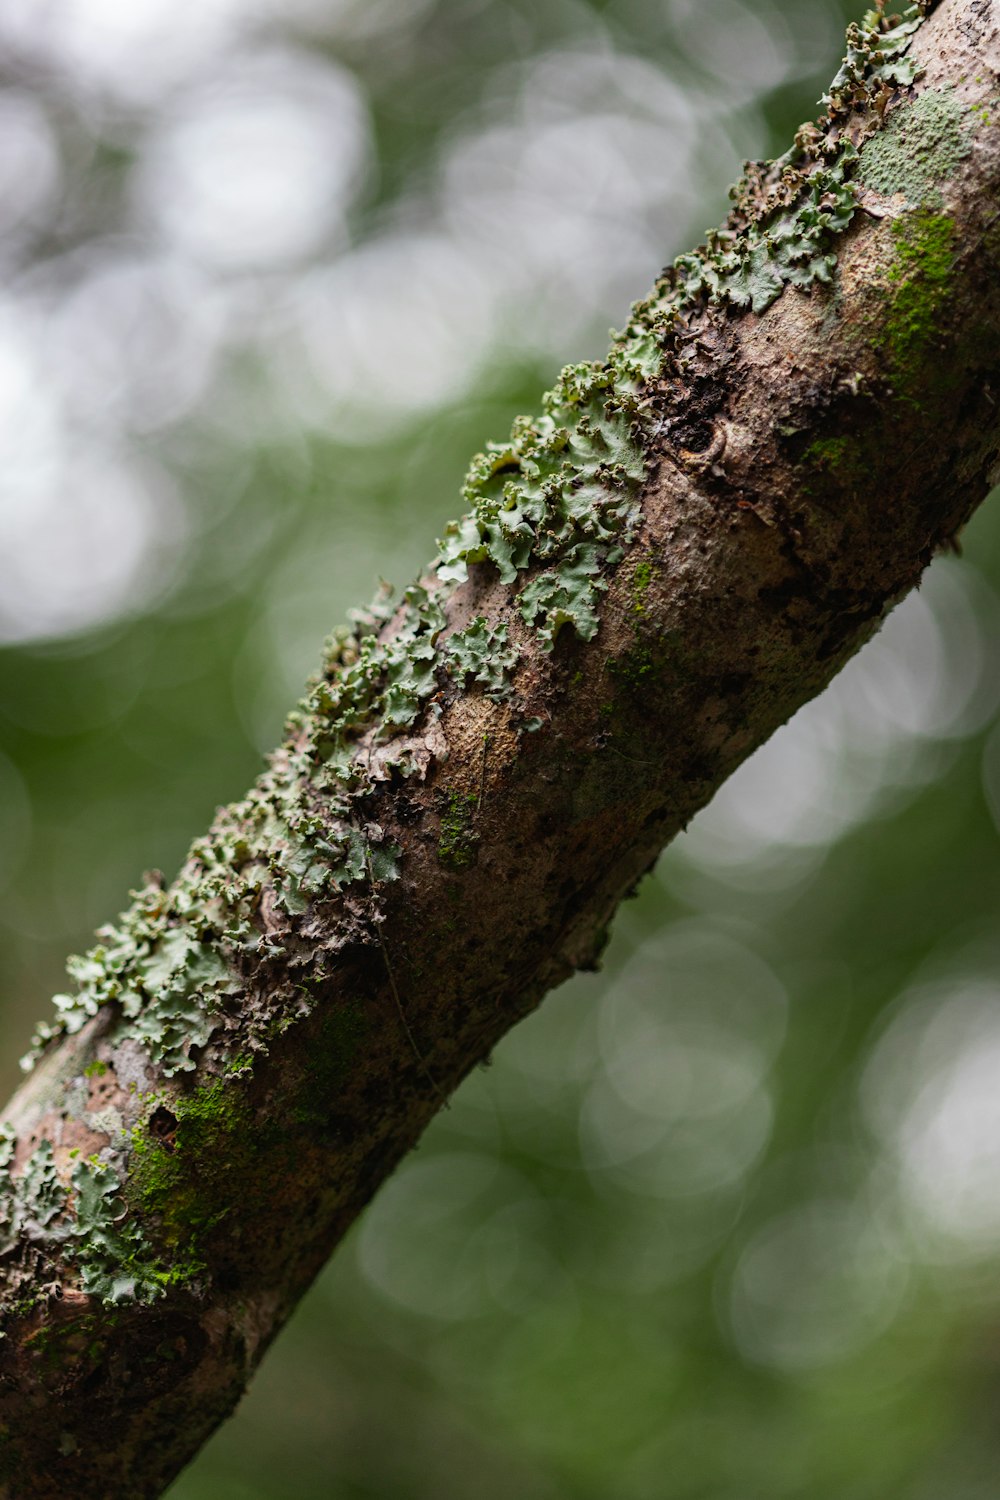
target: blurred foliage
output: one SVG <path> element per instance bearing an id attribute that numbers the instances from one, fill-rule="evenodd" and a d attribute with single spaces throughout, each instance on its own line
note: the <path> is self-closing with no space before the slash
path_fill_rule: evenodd
<path id="1" fill-rule="evenodd" d="M 721 214 L 741 157 L 781 149 L 835 70 L 846 11 L 829 0 L 594 0 L 213 0 L 183 11 L 163 0 L 54 0 L 0 10 L 0 443 L 0 924 L 6 1079 L 71 950 L 117 910 L 145 867 L 172 871 L 216 804 L 243 792 L 332 626 L 384 576 L 405 582 L 453 511 L 467 457 L 534 402 L 561 362 L 593 354 L 660 267 Z M 1000 521 L 989 507 L 859 660 L 731 781 L 619 916 L 604 973 L 567 984 L 470 1079 L 356 1228 L 273 1351 L 240 1411 L 170 1492 L 174 1500 L 395 1500 L 516 1494 L 524 1500 L 985 1499 L 996 1494 L 1000 1200 L 1000 972 L 998 960 Z"/>

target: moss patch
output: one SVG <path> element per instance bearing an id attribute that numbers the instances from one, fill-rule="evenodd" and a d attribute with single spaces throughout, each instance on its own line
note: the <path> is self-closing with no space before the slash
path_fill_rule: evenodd
<path id="1" fill-rule="evenodd" d="M 811 467 L 834 471 L 842 469 L 850 459 L 850 446 L 848 438 L 838 437 L 817 439 L 810 444 L 803 454 L 803 461 Z"/>
<path id="2" fill-rule="evenodd" d="M 618 681 L 635 690 L 641 689 L 645 683 L 657 670 L 657 662 L 650 645 L 640 642 L 616 660 L 610 663 L 612 674 Z"/>
<path id="3" fill-rule="evenodd" d="M 822 478 L 830 478 L 846 486 L 863 484 L 870 468 L 856 438 L 846 435 L 838 435 L 813 440 L 802 454 L 802 465 Z"/>
<path id="4" fill-rule="evenodd" d="M 874 9 L 848 31 L 848 49 L 820 122 L 798 131 L 793 149 L 773 163 L 749 163 L 725 225 L 669 267 L 615 338 L 606 360 L 567 367 L 535 416 L 520 417 L 507 440 L 489 445 L 473 462 L 463 493 L 468 512 L 448 529 L 423 577 L 395 600 L 388 589 L 327 642 L 321 668 L 288 723 L 285 740 L 245 799 L 220 813 L 170 889 L 151 877 L 118 923 L 98 933 L 98 945 L 71 965 L 72 992 L 56 997 L 56 1016 L 38 1028 L 28 1066 L 60 1035 L 77 1032 L 104 1007 L 115 1006 L 113 1041 L 135 1038 L 163 1077 L 197 1071 L 203 1050 L 230 1016 L 234 1075 L 191 1094 L 165 1097 L 133 1137 L 133 1178 L 123 1188 L 101 1164 L 81 1164 L 70 1192 L 53 1180 L 50 1155 L 38 1155 L 7 1195 L 12 1212 L 33 1216 L 29 1237 L 78 1250 L 85 1241 L 95 1273 L 124 1296 L 142 1257 L 119 1191 L 162 1227 L 166 1243 L 179 1252 L 179 1274 L 196 1274 L 199 1242 L 232 1202 L 236 1185 L 258 1181 L 263 1148 L 285 1166 L 283 1136 L 262 1143 L 240 1085 L 259 1046 L 315 1007 L 317 974 L 281 966 L 285 955 L 261 915 L 265 900 L 281 914 L 293 955 L 301 918 L 318 905 L 330 926 L 345 909 L 356 928 L 377 933 L 382 885 L 397 878 L 401 851 L 371 816 L 371 745 L 392 743 L 391 774 L 404 777 L 424 768 L 407 742 L 439 707 L 440 694 L 476 683 L 491 700 L 510 699 L 518 652 L 505 622 L 481 616 L 449 636 L 449 599 L 474 568 L 482 566 L 509 586 L 516 616 L 542 651 L 554 651 L 557 638 L 594 639 L 608 583 L 636 535 L 640 495 L 663 422 L 664 390 L 676 390 L 681 407 L 697 384 L 699 355 L 684 330 L 711 308 L 763 313 L 788 287 L 811 292 L 833 280 L 837 241 L 857 211 L 858 141 L 880 128 L 876 101 L 920 76 L 907 50 L 932 0 L 920 0 L 898 16 Z M 930 222 L 901 233 L 889 346 L 893 367 L 901 370 L 926 342 L 941 293 L 943 239 Z M 476 796 L 454 790 L 442 805 L 438 854 L 443 865 L 458 871 L 476 860 Z M 651 565 L 640 561 L 631 578 L 636 648 L 624 665 L 625 680 L 638 688 L 656 667 L 662 644 L 643 644 Z M 960 150 L 951 101 L 920 105 L 930 175 L 940 175 Z M 272 1015 L 239 1008 L 247 977 L 277 959 L 266 986 Z M 543 727 L 536 716 L 522 721 L 525 733 Z"/>
<path id="5" fill-rule="evenodd" d="M 912 392 L 927 382 L 926 353 L 940 338 L 939 310 L 946 297 L 953 264 L 955 233 L 954 222 L 950 217 L 921 210 L 893 221 L 894 260 L 889 272 L 891 304 L 886 323 L 886 347 L 894 376 L 905 391 Z"/>
<path id="6" fill-rule="evenodd" d="M 309 1076 L 300 1083 L 296 1092 L 297 1101 L 291 1112 L 291 1118 L 300 1126 L 324 1128 L 336 1107 L 337 1092 L 343 1080 L 348 1074 L 368 1030 L 369 1021 L 363 1008 L 358 1002 L 325 1009 Z"/>
<path id="7" fill-rule="evenodd" d="M 144 1123 L 133 1129 L 127 1196 L 158 1229 L 158 1236 L 170 1252 L 172 1267 L 188 1280 L 204 1268 L 200 1248 L 204 1235 L 226 1215 L 235 1199 L 233 1183 L 254 1182 L 262 1144 L 239 1080 L 231 1078 L 217 1081 L 186 1098 L 173 1098 L 155 1105 Z"/>
<path id="8" fill-rule="evenodd" d="M 637 563 L 633 571 L 631 586 L 631 605 L 633 614 L 640 616 L 646 615 L 647 609 L 647 597 L 654 573 L 653 564 L 650 559 L 644 558 Z"/>
<path id="9" fill-rule="evenodd" d="M 455 870 L 466 868 L 474 862 L 478 835 L 472 826 L 477 802 L 477 796 L 454 791 L 450 794 L 441 818 L 438 848 L 438 857 L 441 864 L 450 869 Z"/>

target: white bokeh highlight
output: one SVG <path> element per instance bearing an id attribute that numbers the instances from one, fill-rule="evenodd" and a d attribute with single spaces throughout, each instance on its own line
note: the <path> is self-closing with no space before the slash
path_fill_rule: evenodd
<path id="1" fill-rule="evenodd" d="M 743 1248 L 729 1282 L 727 1319 L 732 1339 L 746 1361 L 797 1375 L 853 1357 L 881 1333 L 897 1310 L 907 1285 L 907 1268 L 886 1243 L 878 1227 L 862 1206 L 844 1198 L 819 1198 L 779 1214 L 764 1224 Z"/>
<path id="2" fill-rule="evenodd" d="M 62 173 L 59 150 L 53 129 L 42 103 L 21 89 L 0 90 L 0 245 L 17 230 L 28 226 L 53 204 L 60 186 Z"/>
<path id="3" fill-rule="evenodd" d="M 580 1156 L 597 1183 L 607 1178 L 633 1192 L 668 1197 L 724 1190 L 739 1183 L 766 1147 L 773 1119 L 767 1076 L 783 1037 L 788 999 L 770 967 L 747 947 L 715 926 L 680 922 L 644 945 L 603 1000 L 598 1022 L 599 1065 L 583 1097 L 580 1112 Z"/>
<path id="4" fill-rule="evenodd" d="M 886 1030 L 874 1048 L 861 1081 L 860 1098 L 865 1119 L 894 1170 L 914 1253 L 922 1258 L 952 1260 L 994 1255 L 1000 1247 L 1000 988 L 994 980 L 958 971 L 953 980 L 922 986 L 904 996 Z"/>
<path id="5" fill-rule="evenodd" d="M 355 77 L 332 63 L 291 52 L 251 55 L 214 72 L 210 83 L 179 99 L 159 121 L 151 135 L 134 185 L 140 217 L 156 226 L 171 248 L 219 271 L 277 268 L 302 259 L 344 238 L 346 214 L 361 180 L 369 148 L 367 110 Z"/>

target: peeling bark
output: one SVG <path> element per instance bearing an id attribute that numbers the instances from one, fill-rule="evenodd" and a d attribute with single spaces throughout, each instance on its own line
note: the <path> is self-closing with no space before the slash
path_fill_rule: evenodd
<path id="1" fill-rule="evenodd" d="M 267 782 L 356 864 L 329 883 L 304 871 L 289 900 L 288 831 L 275 833 L 251 801 L 224 811 L 170 892 L 148 886 L 107 999 L 79 1029 L 56 1035 L 8 1108 L 6 1232 L 0 1244 L 0 1494 L 11 1497 L 154 1497 L 233 1408 L 263 1352 L 346 1229 L 457 1084 L 511 1026 L 575 969 L 595 966 L 616 905 L 729 773 L 838 671 L 962 526 L 996 477 L 1000 443 L 1000 16 L 982 0 L 945 0 L 916 32 L 910 54 L 923 71 L 913 84 L 889 78 L 874 95 L 848 100 L 840 137 L 861 140 L 858 212 L 837 240 L 832 284 L 788 285 L 759 313 L 703 296 L 672 335 L 684 357 L 643 386 L 636 516 L 602 564 L 599 627 L 588 641 L 569 624 L 547 643 L 524 615 L 524 578 L 506 584 L 492 562 L 472 563 L 465 581 L 424 580 L 440 619 L 435 651 L 482 619 L 493 646 L 517 647 L 502 688 L 466 666 L 449 677 L 433 657 L 427 695 L 395 737 L 362 720 L 348 732 L 365 771 L 345 815 L 320 774 L 302 780 L 302 748 L 316 724 L 296 721 Z M 156 964 L 172 983 L 171 942 L 188 965 L 170 1040 L 141 1027 Z M 239 941 L 223 923 L 238 875 L 243 903 Z M 233 874 L 211 887 L 212 850 L 225 846 Z M 383 643 L 399 639 L 406 617 L 399 610 L 380 626 Z M 350 671 L 352 646 L 329 675 Z"/>

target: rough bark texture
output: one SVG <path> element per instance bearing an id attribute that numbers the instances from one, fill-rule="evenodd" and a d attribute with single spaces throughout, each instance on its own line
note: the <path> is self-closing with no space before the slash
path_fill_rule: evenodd
<path id="1" fill-rule="evenodd" d="M 702 291 L 669 330 L 671 352 L 640 389 L 638 510 L 601 561 L 599 628 L 535 629 L 522 606 L 530 564 L 509 584 L 492 563 L 471 561 L 466 581 L 426 579 L 440 619 L 419 641 L 442 644 L 480 618 L 509 655 L 506 675 L 444 668 L 430 653 L 430 686 L 396 736 L 361 716 L 341 734 L 365 768 L 350 784 L 350 809 L 304 772 L 319 710 L 295 723 L 261 796 L 285 798 L 280 827 L 251 801 L 224 812 L 171 893 L 147 886 L 114 961 L 99 957 L 96 1014 L 53 1037 L 8 1111 L 7 1233 L 0 1247 L 0 1494 L 13 1497 L 156 1496 L 234 1405 L 267 1345 L 345 1230 L 461 1079 L 550 988 L 597 959 L 616 905 L 733 768 L 834 675 L 987 493 L 1000 446 L 1000 21 L 991 0 L 946 0 L 916 31 L 908 56 L 923 68 L 912 83 L 897 69 L 840 103 L 839 142 L 869 137 L 853 174 L 861 205 L 834 242 L 833 280 L 752 297 L 758 313 Z M 289 880 L 288 800 L 308 812 L 313 849 L 328 817 L 337 849 L 353 836 L 354 872 Z M 170 1040 L 142 1019 L 157 974 L 180 994 Z M 220 847 L 244 884 L 238 937 L 225 924 L 238 906 L 231 875 L 208 880 Z M 351 668 L 356 642 L 329 666 L 330 684 Z M 378 628 L 390 643 L 406 622 L 399 611 Z M 735 229 L 761 209 L 737 207 Z"/>

